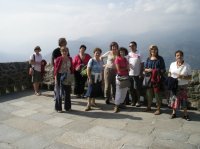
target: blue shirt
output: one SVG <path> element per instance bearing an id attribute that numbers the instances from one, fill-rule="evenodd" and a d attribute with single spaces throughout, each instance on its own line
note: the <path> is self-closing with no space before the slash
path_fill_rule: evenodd
<path id="1" fill-rule="evenodd" d="M 165 72 L 166 71 L 164 59 L 160 56 L 159 56 L 157 60 L 150 60 L 150 58 L 147 58 L 147 61 L 146 61 L 144 66 L 145 68 L 158 69 L 163 72 Z"/>
<path id="2" fill-rule="evenodd" d="M 87 67 L 91 68 L 91 72 L 94 73 L 101 73 L 103 69 L 103 61 L 98 61 L 94 59 L 91 58 L 88 63 L 87 66 Z"/>

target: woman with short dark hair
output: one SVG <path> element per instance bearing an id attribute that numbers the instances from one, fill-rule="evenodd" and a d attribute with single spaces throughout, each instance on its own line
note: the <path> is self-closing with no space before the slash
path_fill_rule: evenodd
<path id="1" fill-rule="evenodd" d="M 75 69 L 74 73 L 75 81 L 74 90 L 74 94 L 77 95 L 77 98 L 84 97 L 84 91 L 85 83 L 87 79 L 87 76 L 82 76 L 81 73 L 82 68 L 87 65 L 88 62 L 91 57 L 89 54 L 85 53 L 86 49 L 86 46 L 85 45 L 81 45 L 79 49 L 79 54 L 76 55 L 73 60 L 73 64 Z"/>
<path id="2" fill-rule="evenodd" d="M 115 60 L 115 64 L 117 73 L 116 78 L 116 88 L 115 99 L 115 103 L 114 112 L 116 113 L 120 111 L 120 105 L 123 104 L 128 90 L 129 86 L 126 86 L 122 87 L 121 84 L 123 81 L 128 81 L 130 84 L 129 75 L 128 77 L 129 71 L 129 65 L 128 61 L 125 56 L 126 56 L 126 53 L 128 53 L 126 48 L 122 47 L 120 48 L 119 49 L 119 50 L 117 58 Z"/>
<path id="3" fill-rule="evenodd" d="M 191 78 L 191 68 L 189 64 L 185 62 L 183 58 L 184 56 L 184 55 L 183 51 L 179 50 L 175 52 L 175 55 L 176 61 L 171 63 L 169 70 L 169 76 L 178 80 L 178 87 L 176 92 L 171 93 L 171 98 L 169 99 L 174 99 L 174 101 L 171 101 L 171 106 L 173 110 L 171 117 L 172 119 L 175 118 L 176 118 L 176 110 L 181 107 L 179 106 L 181 105 L 184 110 L 184 113 L 183 118 L 187 120 L 188 121 L 190 120 L 189 116 L 187 112 L 187 105 L 188 101 L 187 96 L 187 87 L 188 83 Z"/>
<path id="4" fill-rule="evenodd" d="M 102 91 L 103 73 L 103 61 L 101 61 L 100 56 L 102 52 L 103 51 L 99 48 L 95 48 L 93 52 L 94 53 L 94 57 L 89 60 L 87 67 L 88 84 L 88 88 L 85 96 L 88 97 L 88 102 L 85 111 L 87 111 L 91 110 L 91 106 L 97 106 L 95 102 L 95 98 L 100 97 L 101 97 L 103 93 Z"/>
<path id="5" fill-rule="evenodd" d="M 42 62 L 42 55 L 40 54 L 41 50 L 42 49 L 38 46 L 37 45 L 34 49 L 34 55 L 33 53 L 30 57 L 30 61 L 29 62 L 31 65 L 33 73 L 32 74 L 32 80 L 33 86 L 35 93 L 35 95 L 39 96 L 41 94 L 39 90 L 39 86 L 42 81 L 41 68 L 42 65 L 44 65 Z"/>

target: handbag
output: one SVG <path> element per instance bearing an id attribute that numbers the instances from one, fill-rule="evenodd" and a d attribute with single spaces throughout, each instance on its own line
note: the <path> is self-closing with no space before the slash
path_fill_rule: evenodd
<path id="1" fill-rule="evenodd" d="M 174 109 L 177 109 L 179 107 L 180 103 L 179 99 L 174 95 L 171 97 L 170 97 L 169 101 L 168 106 Z"/>
<path id="2" fill-rule="evenodd" d="M 119 88 L 124 88 L 132 86 L 131 85 L 129 76 L 117 76 L 117 77 Z"/>
<path id="3" fill-rule="evenodd" d="M 83 77 L 87 77 L 87 65 L 86 65 L 82 67 L 80 73 Z M 92 58 L 92 60 L 91 69 L 93 66 L 93 62 L 94 64 L 93 60 Z"/>
<path id="4" fill-rule="evenodd" d="M 150 88 L 152 86 L 151 79 L 151 73 L 145 73 L 143 81 L 143 87 L 148 88 Z"/>
<path id="5" fill-rule="evenodd" d="M 34 67 L 32 67 L 31 62 L 30 60 L 29 62 L 30 66 L 29 67 L 29 73 L 28 71 L 29 75 L 33 76 L 34 71 Z M 35 54 L 33 54 L 33 59 L 35 62 Z"/>
<path id="6" fill-rule="evenodd" d="M 80 73 L 83 77 L 87 77 L 87 65 L 83 66 Z"/>

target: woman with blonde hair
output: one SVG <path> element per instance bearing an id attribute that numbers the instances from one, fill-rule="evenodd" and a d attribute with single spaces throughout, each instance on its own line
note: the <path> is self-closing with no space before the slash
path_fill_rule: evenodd
<path id="1" fill-rule="evenodd" d="M 157 103 L 157 109 L 154 114 L 157 115 L 158 115 L 162 112 L 160 111 L 161 105 L 160 88 L 161 85 L 163 80 L 163 76 L 166 71 L 165 64 L 163 57 L 160 56 L 158 51 L 158 47 L 155 45 L 151 45 L 149 48 L 149 56 L 146 61 L 144 67 L 145 76 L 146 75 L 150 75 L 151 77 L 150 81 L 151 85 L 146 89 L 146 93 L 147 103 L 148 101 L 147 109 L 144 111 L 151 111 L 151 106 L 154 95 L 155 96 Z"/>

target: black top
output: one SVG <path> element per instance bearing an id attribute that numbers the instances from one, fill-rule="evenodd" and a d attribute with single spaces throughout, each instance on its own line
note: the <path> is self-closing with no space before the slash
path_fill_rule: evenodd
<path id="1" fill-rule="evenodd" d="M 54 50 L 52 53 L 52 57 L 51 61 L 52 65 L 54 65 L 54 61 L 57 57 L 61 56 L 60 48 L 59 47 L 55 49 Z"/>

